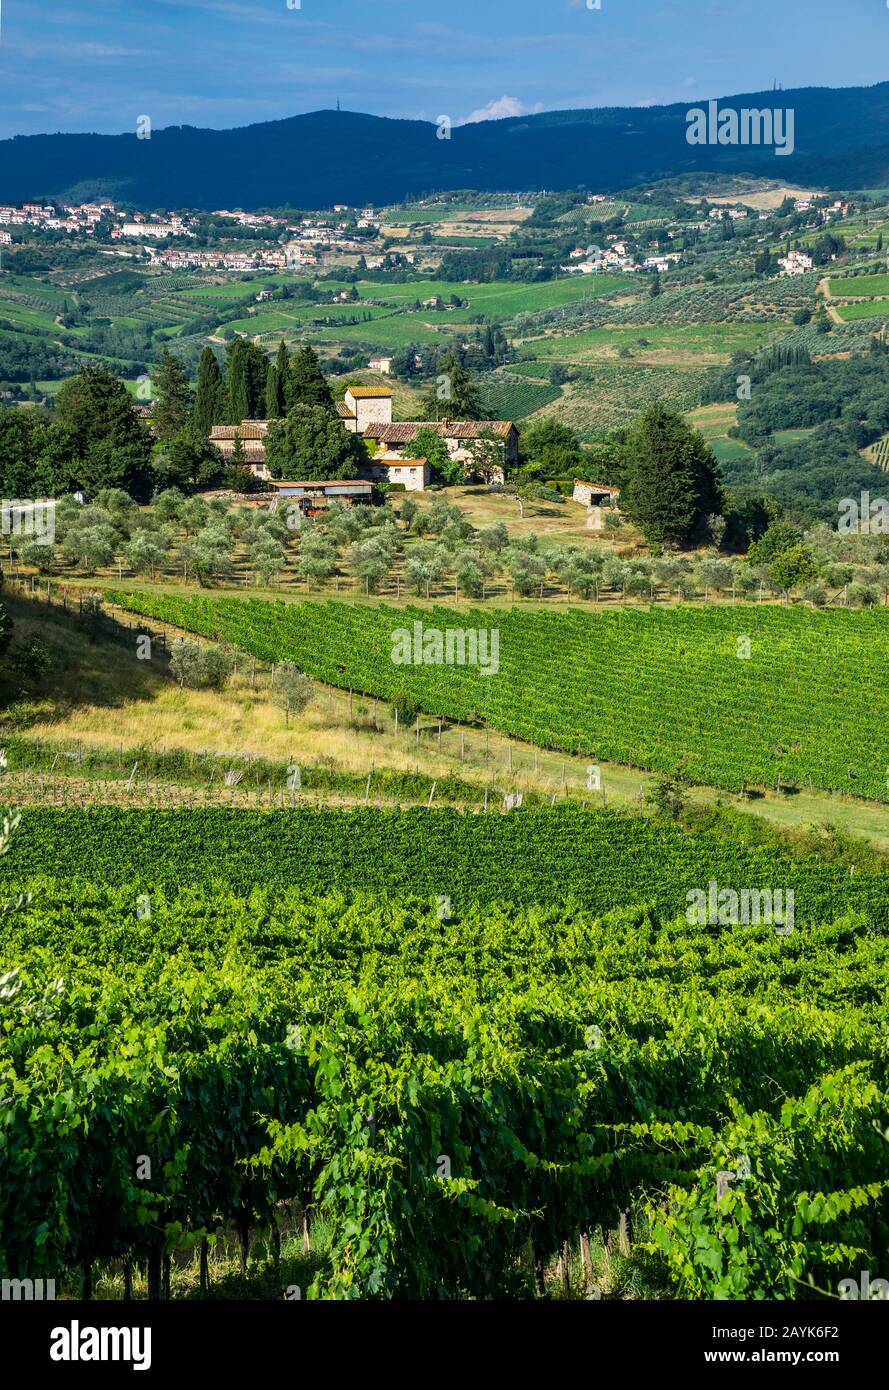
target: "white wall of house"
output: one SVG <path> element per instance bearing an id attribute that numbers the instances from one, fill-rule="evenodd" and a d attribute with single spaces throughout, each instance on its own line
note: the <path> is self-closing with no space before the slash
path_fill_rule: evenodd
<path id="1" fill-rule="evenodd" d="M 406 491 L 421 491 L 427 487 L 431 479 L 431 468 L 426 460 L 407 460 L 403 463 L 396 460 L 382 461 L 373 459 L 368 466 L 368 472 L 374 482 L 385 482 L 404 485 Z"/>

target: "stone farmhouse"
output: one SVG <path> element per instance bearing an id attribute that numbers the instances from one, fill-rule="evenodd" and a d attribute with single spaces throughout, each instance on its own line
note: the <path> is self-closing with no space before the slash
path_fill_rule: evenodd
<path id="1" fill-rule="evenodd" d="M 474 462 L 471 443 L 489 433 L 502 440 L 503 466 L 497 470 L 493 480 L 503 482 L 507 469 L 518 461 L 518 431 L 511 421 L 454 421 L 450 420 L 399 422 L 392 421 L 392 392 L 389 387 L 347 387 L 343 401 L 337 404 L 337 410 L 346 428 L 381 447 L 373 462 L 400 461 L 409 462 L 404 456 L 420 429 L 433 430 L 443 439 L 450 457 L 464 463 L 469 474 Z"/>
<path id="2" fill-rule="evenodd" d="M 244 463 L 259 478 L 266 480 L 270 477 L 267 467 L 264 440 L 269 428 L 269 421 L 247 419 L 236 425 L 215 425 L 211 428 L 210 441 L 219 451 L 227 462 L 231 462 L 235 453 L 236 439 L 240 438 Z"/>
<path id="3" fill-rule="evenodd" d="M 492 481 L 503 482 L 507 468 L 518 459 L 518 432 L 511 421 L 472 421 L 392 422 L 392 391 L 389 387 L 357 386 L 347 388 L 336 409 L 345 429 L 360 436 L 377 450 L 363 470 L 363 481 L 403 485 L 407 491 L 421 491 L 431 482 L 431 467 L 425 458 L 413 456 L 410 446 L 421 428 L 435 431 L 443 440 L 450 457 L 463 463 L 469 477 L 474 464 L 471 442 L 490 433 L 502 441 L 503 466 L 495 469 Z M 214 425 L 209 438 L 227 461 L 233 460 L 238 438 L 244 463 L 260 480 L 271 480 L 266 460 L 265 441 L 271 421 L 248 419 L 236 424 Z"/>

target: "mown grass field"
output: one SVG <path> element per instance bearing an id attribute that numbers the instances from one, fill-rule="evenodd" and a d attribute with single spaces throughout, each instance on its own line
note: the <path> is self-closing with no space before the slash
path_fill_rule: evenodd
<path id="1" fill-rule="evenodd" d="M 447 299 L 452 294 L 469 301 L 469 309 L 448 311 L 447 317 L 460 316 L 464 319 L 479 313 L 507 318 L 519 313 L 532 313 L 589 298 L 598 298 L 635 285 L 632 277 L 616 275 L 596 275 L 533 283 L 502 281 L 480 284 L 433 280 L 403 284 L 382 285 L 364 281 L 359 282 L 357 288 L 362 299 L 376 299 L 393 304 L 408 304 L 437 296 Z"/>
<path id="2" fill-rule="evenodd" d="M 721 462 L 728 462 L 752 456 L 752 450 L 741 440 L 729 437 L 728 430 L 735 425 L 737 417 L 737 406 L 733 403 L 718 403 L 699 407 L 687 413 L 688 420 L 708 442 L 717 460 Z"/>
<path id="3" fill-rule="evenodd" d="M 860 303 L 846 303 L 835 306 L 840 318 L 845 322 L 878 317 L 889 315 L 889 298 L 882 300 L 872 300 Z"/>
<path id="4" fill-rule="evenodd" d="M 753 323 L 714 323 L 706 324 L 602 327 L 575 334 L 525 340 L 524 346 L 538 358 L 568 363 L 587 363 L 617 358 L 623 351 L 641 364 L 698 368 L 721 364 L 737 351 L 756 351 L 780 331 L 777 325 Z"/>
<path id="5" fill-rule="evenodd" d="M 833 278 L 829 281 L 830 293 L 833 298 L 842 297 L 889 296 L 889 274 L 881 274 Z"/>
<path id="6" fill-rule="evenodd" d="M 61 331 L 55 322 L 55 318 L 53 314 L 4 298 L 0 294 L 0 320 L 6 319 L 16 327 L 20 327 L 26 330 L 37 331 L 58 335 Z"/>
<path id="7" fill-rule="evenodd" d="M 62 306 L 66 299 L 71 300 L 72 293 L 60 288 L 47 279 L 41 279 L 31 276 L 0 270 L 0 291 L 9 291 L 17 294 L 30 295 Z"/>

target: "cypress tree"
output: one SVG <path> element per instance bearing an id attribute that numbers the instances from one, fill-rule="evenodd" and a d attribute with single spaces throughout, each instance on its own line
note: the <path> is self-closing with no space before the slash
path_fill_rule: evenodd
<path id="1" fill-rule="evenodd" d="M 484 420 L 488 414 L 483 405 L 476 382 L 472 374 L 458 359 L 453 352 L 449 352 L 436 365 L 437 379 L 435 384 L 425 395 L 422 406 L 423 418 L 430 420 L 447 419 L 461 421 Z"/>
<path id="2" fill-rule="evenodd" d="M 236 339 L 227 349 L 229 356 L 227 391 L 226 422 L 236 424 L 250 417 L 246 364 L 243 348 L 244 339 Z"/>
<path id="3" fill-rule="evenodd" d="M 180 360 L 165 347 L 152 374 L 152 388 L 154 400 L 152 415 L 152 423 L 156 437 L 167 442 L 176 436 L 190 421 L 193 403 L 191 390 L 186 372 Z"/>
<path id="4" fill-rule="evenodd" d="M 212 425 L 221 422 L 221 418 L 225 411 L 225 386 L 218 362 L 212 349 L 208 346 L 203 349 L 199 361 L 196 390 L 193 413 L 193 422 L 195 427 L 202 435 L 209 436 Z"/>
<path id="5" fill-rule="evenodd" d="M 645 411 L 627 437 L 624 447 L 624 470 L 627 481 L 621 494 L 620 507 L 642 531 L 650 543 L 685 545 L 703 534 L 708 516 L 723 511 L 724 499 L 715 460 L 703 437 L 687 424 L 682 415 L 655 404 Z"/>
<path id="6" fill-rule="evenodd" d="M 247 418 L 266 418 L 266 392 L 268 361 L 264 350 L 257 344 L 245 339 L 244 346 L 244 358 L 247 393 Z"/>
<path id="7" fill-rule="evenodd" d="M 266 418 L 271 419 L 281 418 L 277 401 L 278 393 L 278 374 L 276 364 L 270 361 L 267 372 L 266 383 Z"/>
<path id="8" fill-rule="evenodd" d="M 333 411 L 334 405 L 332 393 L 320 366 L 317 356 L 311 346 L 305 344 L 298 349 L 290 359 L 286 390 L 286 408 L 288 413 L 297 405 L 319 405 Z"/>
<path id="9" fill-rule="evenodd" d="M 286 389 L 288 373 L 288 355 L 286 345 L 283 338 L 280 343 L 275 363 L 270 365 L 267 377 L 266 388 L 266 408 L 268 418 L 281 418 L 287 413 Z"/>

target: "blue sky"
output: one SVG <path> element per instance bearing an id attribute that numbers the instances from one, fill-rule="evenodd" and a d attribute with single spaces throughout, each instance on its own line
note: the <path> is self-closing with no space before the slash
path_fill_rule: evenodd
<path id="1" fill-rule="evenodd" d="M 299 0 L 222 0 L 73 0 L 1 0 L 0 136 L 60 131 L 131 132 L 139 115 L 148 114 L 155 129 L 175 123 L 224 128 L 334 106 L 338 96 L 346 109 L 433 120 L 446 113 L 454 122 L 564 107 L 646 104 L 688 100 L 770 87 L 774 78 L 789 86 L 869 84 L 889 78 L 889 6 L 881 0 L 630 0 L 600 0 L 600 10 L 587 8 L 587 0 Z"/>

